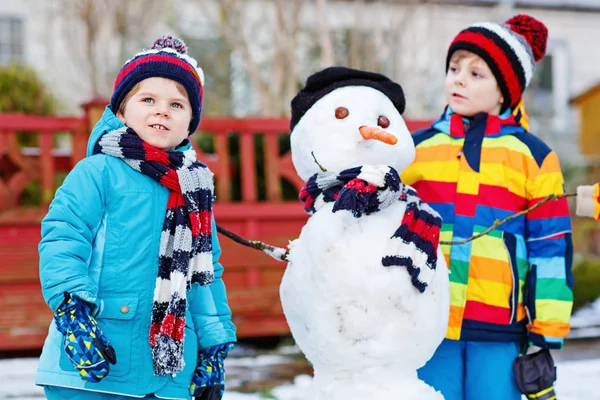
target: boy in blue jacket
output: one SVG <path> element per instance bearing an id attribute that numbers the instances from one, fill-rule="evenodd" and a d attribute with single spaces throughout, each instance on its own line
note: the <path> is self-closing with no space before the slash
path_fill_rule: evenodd
<path id="1" fill-rule="evenodd" d="M 36 383 L 44 386 L 47 399 L 114 399 L 134 397 L 176 399 L 188 399 L 192 396 L 206 400 L 221 400 L 224 388 L 223 361 L 236 339 L 219 262 L 220 251 L 212 210 L 214 184 L 212 172 L 198 160 L 188 138 L 199 125 L 203 96 L 203 74 L 196 61 L 187 55 L 185 44 L 177 38 L 166 36 L 156 40 L 151 49 L 138 54 L 124 65 L 116 79 L 111 102 L 90 136 L 86 158 L 76 165 L 57 192 L 42 225 L 42 239 L 39 246 L 41 282 L 44 298 L 55 314 L 40 359 Z"/>

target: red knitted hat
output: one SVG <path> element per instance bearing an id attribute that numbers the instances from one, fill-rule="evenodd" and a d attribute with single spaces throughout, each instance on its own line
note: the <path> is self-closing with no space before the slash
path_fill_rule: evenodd
<path id="1" fill-rule="evenodd" d="M 517 105 L 523 92 L 530 82 L 535 68 L 535 63 L 543 58 L 545 54 L 548 34 L 546 26 L 541 22 L 530 16 L 521 14 L 513 17 L 502 24 L 491 22 L 483 22 L 472 25 L 460 32 L 454 39 L 449 48 L 446 63 L 446 72 L 448 69 L 451 57 L 456 50 L 463 49 L 474 53 L 481 57 L 489 66 L 497 81 L 505 101 L 502 110 Z"/>

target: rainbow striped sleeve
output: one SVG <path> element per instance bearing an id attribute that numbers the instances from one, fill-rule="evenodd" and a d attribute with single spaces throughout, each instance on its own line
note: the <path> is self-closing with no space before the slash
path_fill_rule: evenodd
<path id="1" fill-rule="evenodd" d="M 596 183 L 595 185 L 580 186 L 577 188 L 576 213 L 579 216 L 589 217 L 600 220 L 600 183 Z"/>
<path id="2" fill-rule="evenodd" d="M 562 199 L 548 202 L 526 215 L 527 244 L 530 269 L 526 284 L 526 305 L 530 316 L 529 339 L 535 345 L 546 348 L 562 348 L 563 342 L 570 329 L 569 322 L 572 309 L 573 297 L 572 255 L 571 222 L 566 197 Z M 564 193 L 563 178 L 556 153 L 550 152 L 544 159 L 539 170 L 530 177 L 528 199 L 530 207 L 541 201 L 549 195 Z"/>

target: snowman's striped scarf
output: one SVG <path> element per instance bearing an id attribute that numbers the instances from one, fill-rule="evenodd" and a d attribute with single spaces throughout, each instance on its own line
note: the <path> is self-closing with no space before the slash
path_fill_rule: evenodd
<path id="1" fill-rule="evenodd" d="M 442 217 L 427 204 L 420 200 L 415 190 L 409 186 L 402 183 L 396 170 L 390 167 L 366 165 L 345 170 L 339 173 L 323 172 L 313 175 L 301 189 L 299 197 L 304 203 L 306 212 L 313 214 L 326 203 L 334 201 L 333 212 L 347 210 L 357 218 L 382 210 L 397 201 L 403 201 L 407 203 L 406 211 L 399 226 L 386 244 L 382 261 L 383 267 L 402 266 L 409 272 L 413 284 L 420 292 L 424 292 L 434 275 L 437 262 L 437 253 Z"/>
<path id="2" fill-rule="evenodd" d="M 129 128 L 122 128 L 103 135 L 95 146 L 94 153 L 101 153 L 120 158 L 132 168 L 153 179 L 170 190 L 160 242 L 158 274 L 155 286 L 149 339 L 152 352 L 155 375 L 175 374 L 184 368 L 183 356 L 185 319 L 187 304 L 186 293 L 193 283 L 207 285 L 213 281 L 212 246 L 212 230 L 213 174 L 205 165 L 196 160 L 196 152 L 191 148 L 182 152 L 166 152 L 149 145 L 141 139 Z"/>

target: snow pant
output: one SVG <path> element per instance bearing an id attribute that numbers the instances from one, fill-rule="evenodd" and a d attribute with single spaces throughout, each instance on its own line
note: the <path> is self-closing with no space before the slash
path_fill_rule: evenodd
<path id="1" fill-rule="evenodd" d="M 47 400 L 120 400 L 132 400 L 135 398 L 116 394 L 111 394 L 78 389 L 74 389 L 54 386 L 44 386 L 44 389 Z M 144 396 L 143 399 L 158 399 L 152 394 Z"/>
<path id="2" fill-rule="evenodd" d="M 446 400 L 521 400 L 521 395 L 518 389 L 512 367 L 515 358 L 520 354 L 520 344 L 513 342 L 483 342 L 459 341 L 444 339 L 432 357 L 425 366 L 418 370 L 418 375 L 420 379 L 442 393 Z"/>

